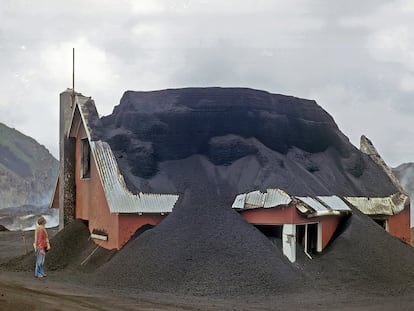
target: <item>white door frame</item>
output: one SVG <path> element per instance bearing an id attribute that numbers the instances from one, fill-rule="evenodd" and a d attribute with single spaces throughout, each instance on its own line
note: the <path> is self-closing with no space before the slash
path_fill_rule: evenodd
<path id="1" fill-rule="evenodd" d="M 283 224 L 282 237 L 283 253 L 291 262 L 295 262 L 296 260 L 296 225 L 294 224 Z"/>

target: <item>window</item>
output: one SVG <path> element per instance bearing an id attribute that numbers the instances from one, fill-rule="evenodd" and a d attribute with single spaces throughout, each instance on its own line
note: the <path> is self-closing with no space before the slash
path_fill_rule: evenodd
<path id="1" fill-rule="evenodd" d="M 373 218 L 373 220 L 385 230 L 388 232 L 388 220 L 383 218 Z"/>
<path id="2" fill-rule="evenodd" d="M 90 178 L 90 148 L 89 143 L 87 138 L 83 138 L 85 139 L 81 139 L 81 178 Z"/>

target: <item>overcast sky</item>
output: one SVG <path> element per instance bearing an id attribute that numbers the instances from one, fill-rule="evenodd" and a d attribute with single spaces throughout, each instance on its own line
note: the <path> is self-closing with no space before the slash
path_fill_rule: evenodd
<path id="1" fill-rule="evenodd" d="M 72 48 L 76 48 L 76 90 L 95 99 L 100 116 L 110 114 L 125 90 L 150 90 L 194 86 L 234 86 L 254 88 L 276 93 L 314 99 L 333 117 L 344 134 L 358 147 L 361 133 L 370 138 L 386 162 L 393 167 L 406 162 L 414 162 L 414 132 L 412 125 L 414 114 L 414 0 L 386 1 L 332 1 L 304 0 L 300 1 L 240 0 L 156 1 L 96 0 L 63 1 L 1 0 L 0 5 L 0 121 L 34 138 L 49 149 L 54 156 L 58 158 L 58 121 L 59 93 L 72 85 Z"/>

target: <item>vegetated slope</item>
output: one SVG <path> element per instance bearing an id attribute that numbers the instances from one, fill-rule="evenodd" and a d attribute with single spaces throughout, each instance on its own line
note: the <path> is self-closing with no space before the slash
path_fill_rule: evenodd
<path id="1" fill-rule="evenodd" d="M 41 206 L 49 203 L 57 172 L 58 164 L 57 160 L 53 157 L 45 147 L 39 144 L 33 139 L 23 134 L 18 131 L 0 123 L 0 209 L 11 207 L 17 207 L 27 205 Z"/>
<path id="2" fill-rule="evenodd" d="M 402 186 L 407 192 L 410 197 L 412 204 L 411 202 L 411 207 L 413 206 L 414 198 L 414 163 L 404 163 L 395 168 L 391 169 L 400 182 Z M 413 226 L 414 224 L 414 215 L 413 208 L 411 208 L 411 226 Z"/>

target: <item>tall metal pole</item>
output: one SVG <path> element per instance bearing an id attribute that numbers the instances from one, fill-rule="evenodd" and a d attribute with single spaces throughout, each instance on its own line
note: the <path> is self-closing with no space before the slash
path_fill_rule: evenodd
<path id="1" fill-rule="evenodd" d="M 72 87 L 74 93 L 75 87 L 75 48 L 73 48 L 73 66 L 72 70 L 73 69 L 72 81 L 73 83 L 72 82 L 73 89 Z"/>
<path id="2" fill-rule="evenodd" d="M 74 105 L 75 97 L 75 48 L 73 48 L 73 55 L 72 72 L 72 104 L 71 109 Z"/>

